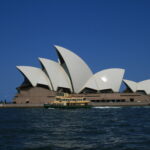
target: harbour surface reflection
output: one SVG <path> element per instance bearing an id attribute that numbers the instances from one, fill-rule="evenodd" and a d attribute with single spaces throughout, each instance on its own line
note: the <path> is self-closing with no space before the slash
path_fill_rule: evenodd
<path id="1" fill-rule="evenodd" d="M 1 109 L 0 112 L 1 119 L 0 120 L 0 149 L 7 150 L 78 150 L 115 150 L 142 150 L 149 150 L 150 144 L 150 107 L 112 107 L 107 108 L 101 107 L 103 108 L 82 109 L 70 110 L 48 109 L 20 109 L 22 108 L 14 109 Z"/>

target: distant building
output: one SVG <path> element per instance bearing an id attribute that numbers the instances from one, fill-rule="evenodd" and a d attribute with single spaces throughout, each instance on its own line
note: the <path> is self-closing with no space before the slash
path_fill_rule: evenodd
<path id="1" fill-rule="evenodd" d="M 18 93 L 16 95 L 13 100 L 14 103 L 38 103 L 36 104 L 46 103 L 51 100 L 55 98 L 55 96 L 64 93 L 69 93 L 73 96 L 83 96 L 90 100 L 96 105 L 106 103 L 108 102 L 113 103 L 118 102 L 118 104 L 125 102 L 127 103 L 134 102 L 140 102 L 144 103 L 149 102 L 150 98 L 150 80 L 147 80 L 139 82 L 138 83 L 133 81 L 123 79 L 125 71 L 124 69 L 117 68 L 113 68 L 100 71 L 94 74 L 89 67 L 81 58 L 71 51 L 65 48 L 58 46 L 54 46 L 56 50 L 58 57 L 58 62 L 43 58 L 38 58 L 41 65 L 41 68 L 32 67 L 28 66 L 17 66 L 17 69 L 21 72 L 24 77 L 24 81 L 17 89 Z M 123 80 L 127 88 L 123 93 L 119 92 Z"/>

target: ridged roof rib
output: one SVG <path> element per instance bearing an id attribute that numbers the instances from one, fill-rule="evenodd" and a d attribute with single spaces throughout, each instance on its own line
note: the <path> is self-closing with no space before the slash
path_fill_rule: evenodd
<path id="1" fill-rule="evenodd" d="M 111 68 L 113 69 L 109 69 L 103 70 L 93 75 L 82 88 L 81 91 L 86 88 L 88 88 L 93 89 L 98 91 L 110 89 L 114 92 L 119 92 L 119 91 L 121 84 L 124 74 L 125 70 L 124 69 L 116 68 Z"/>
<path id="2" fill-rule="evenodd" d="M 40 61 L 44 67 L 49 78 L 52 84 L 53 90 L 57 91 L 58 87 L 61 87 L 70 89 L 71 92 L 72 90 L 71 83 L 69 78 L 67 74 L 61 66 L 60 64 L 51 60 L 43 58 L 39 58 Z"/>
<path id="3" fill-rule="evenodd" d="M 142 90 L 145 91 L 146 94 L 150 94 L 150 78 L 149 80 L 146 80 L 139 82 L 138 81 L 137 90 L 138 91 Z"/>
<path id="4" fill-rule="evenodd" d="M 44 72 L 39 68 L 27 66 L 17 66 L 17 68 L 29 81 L 32 85 L 34 87 L 38 85 L 36 84 L 40 84 L 45 85 L 49 87 L 49 89 L 52 89 L 50 82 L 48 78 Z"/>
<path id="5" fill-rule="evenodd" d="M 129 89 L 130 88 L 131 91 L 132 89 L 132 92 L 136 92 L 137 90 L 137 82 L 132 81 L 130 80 L 126 80 L 124 79 L 123 81 L 126 85 Z"/>
<path id="6" fill-rule="evenodd" d="M 78 93 L 80 92 L 80 90 L 83 86 L 93 74 L 91 70 L 85 62 L 78 56 L 69 50 L 65 48 L 59 46 L 55 46 L 55 47 L 57 51 L 60 62 L 63 67 L 68 74 L 68 75 L 70 78 L 72 84 L 73 90 L 73 92 Z M 63 63 L 61 62 L 64 61 Z M 64 60 L 61 60 L 62 59 Z"/>

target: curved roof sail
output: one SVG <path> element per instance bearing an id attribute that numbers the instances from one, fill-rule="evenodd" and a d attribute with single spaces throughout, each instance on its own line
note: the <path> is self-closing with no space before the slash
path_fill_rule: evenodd
<path id="1" fill-rule="evenodd" d="M 150 79 L 146 80 L 143 81 L 139 82 L 138 81 L 137 91 L 141 91 L 139 90 L 144 91 L 145 91 L 146 94 L 150 94 Z"/>
<path id="2" fill-rule="evenodd" d="M 59 63 L 53 61 L 48 59 L 43 58 L 39 58 L 40 61 L 45 69 L 46 72 L 51 82 L 53 90 L 57 91 L 58 87 L 61 87 L 70 89 L 71 92 L 72 90 L 71 83 L 69 78 L 67 74 Z"/>
<path id="3" fill-rule="evenodd" d="M 52 89 L 50 82 L 48 78 L 44 72 L 39 68 L 27 66 L 17 66 L 17 68 L 29 81 L 32 85 L 34 87 L 38 85 L 36 84 L 40 84 L 45 85 L 49 87 L 49 89 Z"/>
<path id="4" fill-rule="evenodd" d="M 82 88 L 81 91 L 85 88 L 88 88 L 93 89 L 98 91 L 111 89 L 114 92 L 119 92 L 119 91 L 121 84 L 124 74 L 125 70 L 124 69 L 116 68 L 111 68 L 113 69 L 109 69 L 103 70 L 93 75 Z"/>
<path id="5" fill-rule="evenodd" d="M 73 92 L 78 93 L 80 92 L 80 90 L 83 86 L 93 74 L 91 70 L 85 62 L 78 56 L 74 53 L 67 49 L 59 46 L 55 46 L 59 59 L 60 62 L 62 66 L 68 75 L 71 81 L 72 86 L 73 90 Z"/>
<path id="6" fill-rule="evenodd" d="M 136 92 L 137 88 L 137 82 L 132 81 L 130 80 L 126 80 L 124 79 L 123 81 L 126 85 L 132 92 Z"/>

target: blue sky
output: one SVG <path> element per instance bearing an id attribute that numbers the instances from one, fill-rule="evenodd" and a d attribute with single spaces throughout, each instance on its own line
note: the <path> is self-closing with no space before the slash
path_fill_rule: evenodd
<path id="1" fill-rule="evenodd" d="M 147 0 L 100 0 L 0 0 L 0 66 L 1 70 L 0 75 L 0 99 L 5 99 L 10 100 L 16 93 L 16 88 L 22 83 L 23 79 L 22 75 L 16 70 L 16 65 L 23 65 L 41 67 L 37 59 L 39 57 L 49 58 L 57 61 L 57 57 L 53 45 L 59 45 L 68 48 L 83 58 L 90 67 L 94 73 L 107 68 L 122 68 L 126 69 L 124 78 L 131 80 L 138 81 L 150 79 L 150 2 Z"/>

